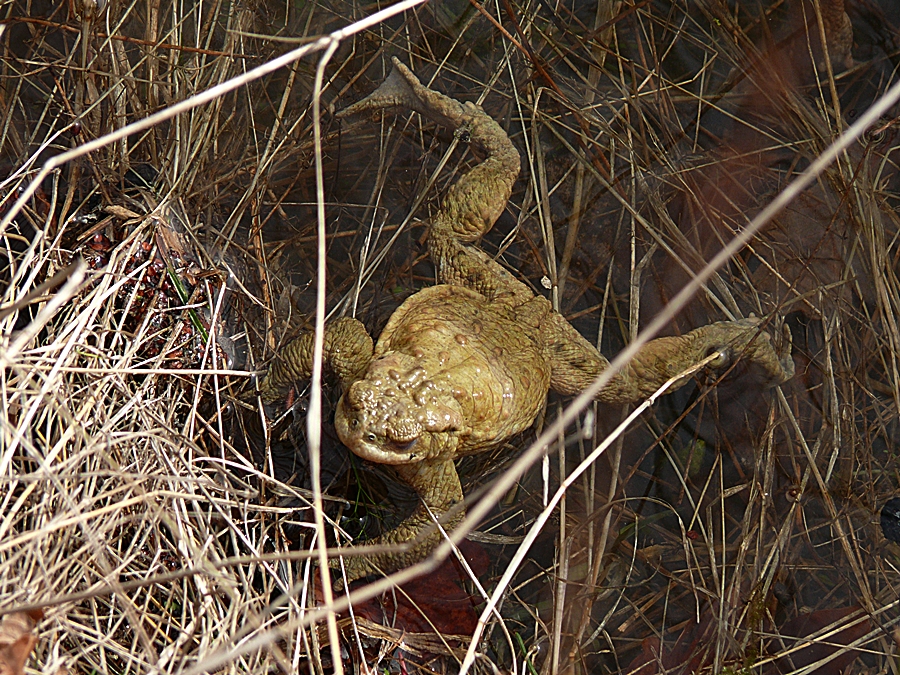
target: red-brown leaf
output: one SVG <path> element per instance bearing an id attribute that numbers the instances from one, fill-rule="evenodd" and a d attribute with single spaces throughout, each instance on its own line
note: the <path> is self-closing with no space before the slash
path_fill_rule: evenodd
<path id="1" fill-rule="evenodd" d="M 31 632 L 38 619 L 42 618 L 42 613 L 38 610 L 34 612 L 15 612 L 4 616 L 0 623 L 0 675 L 23 675 L 25 664 L 37 640 Z"/>
<path id="2" fill-rule="evenodd" d="M 710 656 L 706 639 L 710 623 L 709 617 L 705 617 L 699 624 L 692 621 L 686 625 L 674 643 L 670 640 L 663 646 L 658 637 L 647 637 L 642 642 L 642 652 L 631 663 L 625 672 L 635 675 L 656 675 L 660 673 L 675 674 L 696 672 L 703 666 L 708 664 Z"/>
<path id="3" fill-rule="evenodd" d="M 469 635 L 473 633 L 477 622 L 475 603 L 461 583 L 467 576 L 455 559 L 449 559 L 431 574 L 412 580 L 398 589 L 354 606 L 354 613 L 371 621 L 412 633 L 437 632 L 444 634 Z M 476 576 L 484 573 L 489 566 L 489 557 L 481 546 L 465 540 L 460 547 L 463 554 Z"/>
<path id="4" fill-rule="evenodd" d="M 827 637 L 818 638 L 811 644 L 778 660 L 777 665 L 780 672 L 785 673 L 804 668 L 811 664 L 829 657 L 866 634 L 872 629 L 868 617 L 856 620 L 848 619 L 846 623 L 851 624 L 836 633 Z M 834 624 L 860 611 L 858 605 L 844 608 L 818 610 L 807 614 L 803 614 L 785 623 L 779 631 L 782 636 L 798 639 L 784 639 L 785 646 L 789 649 L 830 625 Z M 840 675 L 856 659 L 860 652 L 856 650 L 848 650 L 815 670 L 816 675 Z"/>

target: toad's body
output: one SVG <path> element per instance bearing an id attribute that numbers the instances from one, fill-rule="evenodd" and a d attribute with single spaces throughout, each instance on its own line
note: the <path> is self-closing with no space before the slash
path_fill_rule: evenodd
<path id="1" fill-rule="evenodd" d="M 443 125 L 466 132 L 487 157 L 452 186 L 430 225 L 429 247 L 441 284 L 416 292 L 392 315 L 375 346 L 362 325 L 354 319 L 340 319 L 325 327 L 324 360 L 341 381 L 344 392 L 334 418 L 340 439 L 357 455 L 369 461 L 394 465 L 400 477 L 416 490 L 422 503 L 399 527 L 380 536 L 375 544 L 410 543 L 404 550 L 349 559 L 346 569 L 350 581 L 378 571 L 393 571 L 425 558 L 441 539 L 432 518 L 441 518 L 443 527 L 451 530 L 462 518 L 462 491 L 453 460 L 494 447 L 532 424 L 550 388 L 567 395 L 583 391 L 609 364 L 542 296 L 538 296 L 480 250 L 468 245 L 490 229 L 505 207 L 520 168 L 519 155 L 501 127 L 478 107 L 460 103 L 425 87 L 397 60 L 390 76 L 371 96 L 347 109 L 343 114 L 395 107 L 408 107 Z M 738 354 L 759 364 L 774 384 L 790 378 L 794 369 L 789 354 L 778 355 L 755 319 L 706 325 L 684 335 L 653 340 L 597 395 L 599 400 L 622 403 L 638 401 L 713 352 L 720 351 L 719 367 Z M 293 383 L 310 376 L 313 338 L 310 333 L 295 340 L 278 356 L 259 388 L 266 404 L 281 400 Z"/>
<path id="2" fill-rule="evenodd" d="M 356 429 L 393 441 L 385 453 L 379 444 L 369 445 L 358 441 L 366 459 L 389 464 L 405 463 L 422 457 L 451 459 L 490 448 L 531 425 L 546 396 L 550 381 L 550 368 L 536 322 L 547 314 L 546 308 L 533 301 L 517 308 L 503 302 L 493 302 L 468 288 L 441 284 L 422 290 L 406 301 L 391 317 L 375 347 L 374 359 L 365 377 L 351 385 L 345 396 L 337 422 L 342 439 L 353 439 Z M 419 447 L 419 439 L 425 430 L 445 432 L 432 448 Z M 410 443 L 407 454 L 400 449 Z"/>

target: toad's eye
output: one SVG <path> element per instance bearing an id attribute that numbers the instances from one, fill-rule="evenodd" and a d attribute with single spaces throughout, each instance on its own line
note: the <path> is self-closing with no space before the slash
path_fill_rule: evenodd
<path id="1" fill-rule="evenodd" d="M 366 441 L 374 443 L 375 442 L 377 438 L 375 434 L 370 432 L 370 433 L 366 434 Z"/>

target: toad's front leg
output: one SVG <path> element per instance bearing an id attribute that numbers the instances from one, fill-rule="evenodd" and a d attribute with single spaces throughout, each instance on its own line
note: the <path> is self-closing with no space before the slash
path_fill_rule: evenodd
<path id="1" fill-rule="evenodd" d="M 443 529 L 449 531 L 455 528 L 464 516 L 462 489 L 456 469 L 452 460 L 427 461 L 395 466 L 398 476 L 413 488 L 421 501 L 412 514 L 393 529 L 364 544 L 387 547 L 385 551 L 361 556 L 346 557 L 343 561 L 347 582 L 376 574 L 389 574 L 423 561 L 439 544 L 444 537 L 434 521 L 438 521 Z M 339 568 L 339 561 L 332 561 L 331 567 Z"/>
<path id="2" fill-rule="evenodd" d="M 326 325 L 323 340 L 323 364 L 338 377 L 344 389 L 363 376 L 372 360 L 373 342 L 362 323 L 352 318 L 340 318 Z M 315 333 L 305 333 L 279 351 L 273 360 L 266 375 L 259 383 L 258 390 L 263 403 L 269 406 L 279 405 L 293 386 L 308 380 L 312 372 Z"/>

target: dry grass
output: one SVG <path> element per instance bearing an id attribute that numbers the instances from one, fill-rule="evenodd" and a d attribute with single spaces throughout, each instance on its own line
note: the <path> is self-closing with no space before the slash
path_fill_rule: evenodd
<path id="1" fill-rule="evenodd" d="M 451 134 L 404 115 L 337 124 L 329 113 L 368 92 L 385 74 L 387 55 L 400 54 L 435 88 L 482 104 L 507 127 L 523 158 L 523 172 L 509 209 L 482 246 L 542 292 L 608 355 L 620 351 L 740 231 L 890 86 L 898 53 L 872 5 L 852 5 L 856 64 L 850 71 L 818 61 L 821 86 L 796 74 L 812 67 L 805 33 L 777 43 L 793 19 L 778 2 L 733 14 L 722 3 L 599 4 L 601 9 L 435 3 L 362 25 L 376 10 L 365 6 L 146 3 L 103 7 L 92 17 L 78 1 L 73 8 L 12 1 L 3 6 L 0 154 L 4 291 L 0 303 L 3 417 L 0 421 L 0 610 L 45 607 L 31 672 L 55 673 L 62 666 L 83 673 L 332 671 L 337 652 L 314 600 L 301 534 L 314 530 L 303 424 L 283 442 L 268 442 L 250 398 L 249 376 L 314 316 L 318 288 L 315 158 L 322 159 L 321 196 L 327 207 L 327 309 L 356 315 L 375 330 L 409 293 L 431 282 L 419 227 L 442 190 L 475 160 L 458 149 L 445 158 Z M 852 672 L 894 672 L 900 552 L 878 528 L 878 511 L 900 484 L 896 455 L 900 370 L 896 138 L 886 119 L 878 133 L 853 144 L 741 252 L 713 274 L 665 333 L 754 312 L 793 329 L 796 378 L 768 392 L 740 365 L 715 388 L 703 382 L 662 400 L 621 435 L 606 438 L 625 413 L 552 399 L 535 438 L 515 439 L 518 463 L 464 465 L 468 494 L 494 475 L 506 483 L 483 502 L 494 568 L 468 589 L 499 606 L 470 651 L 477 672 L 624 672 L 661 639 L 677 660 L 711 672 L 801 672 L 777 658 L 795 648 L 798 635 L 839 646 L 826 659 L 859 650 Z M 344 666 L 458 668 L 470 645 L 381 626 L 344 617 Z M 339 499 L 352 494 L 342 477 L 344 456 L 325 433 L 322 480 Z M 796 617 L 826 609 L 845 609 L 822 623 L 822 632 L 797 628 Z M 393 487 L 364 471 L 357 479 L 372 492 Z M 551 424 L 562 413 L 574 422 L 566 433 Z M 322 128 L 317 142 L 313 101 L 321 103 Z M 497 586 L 511 558 L 517 575 Z M 605 440 L 610 446 L 597 461 L 586 461 Z M 531 529 L 534 547 L 515 550 Z"/>

